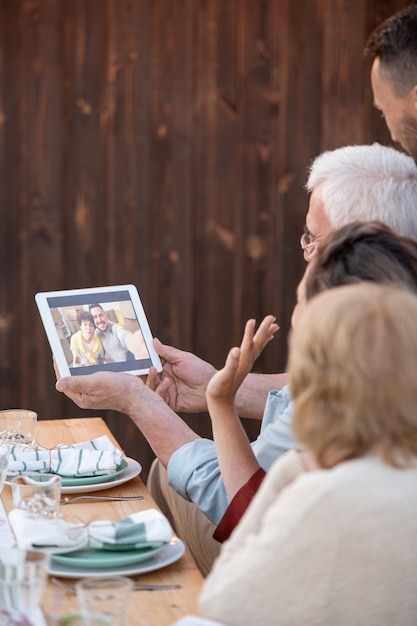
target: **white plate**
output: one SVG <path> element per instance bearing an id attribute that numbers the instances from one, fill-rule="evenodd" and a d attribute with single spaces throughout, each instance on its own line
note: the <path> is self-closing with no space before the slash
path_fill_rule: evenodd
<path id="1" fill-rule="evenodd" d="M 121 485 L 127 482 L 140 474 L 142 470 L 142 467 L 136 460 L 126 457 L 127 465 L 126 469 L 113 480 L 108 481 L 95 484 L 81 485 L 77 485 L 62 487 L 61 491 L 62 495 L 73 494 L 90 493 L 112 488 L 113 487 Z"/>
<path id="2" fill-rule="evenodd" d="M 110 575 L 132 575 L 145 573 L 157 570 L 167 566 L 175 562 L 181 558 L 185 552 L 185 547 L 182 541 L 177 538 L 173 538 L 170 543 L 163 550 L 146 560 L 126 566 L 103 568 L 74 568 L 67 566 L 51 563 L 49 571 L 49 575 L 59 576 L 67 578 L 78 578 L 91 576 L 96 577 L 106 577 Z"/>

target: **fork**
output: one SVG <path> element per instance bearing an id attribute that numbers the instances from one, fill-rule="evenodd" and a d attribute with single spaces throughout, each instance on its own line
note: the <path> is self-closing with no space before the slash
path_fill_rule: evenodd
<path id="1" fill-rule="evenodd" d="M 90 500 L 105 501 L 131 501 L 140 500 L 144 499 L 144 496 L 107 496 L 85 495 L 80 495 L 82 496 L 64 497 L 59 504 L 64 505 L 69 504 L 76 501 L 86 499 Z"/>
<path id="2" fill-rule="evenodd" d="M 176 584 L 143 584 L 135 583 L 133 587 L 134 590 L 154 591 L 157 590 L 165 590 L 180 589 L 182 585 Z M 57 578 L 51 576 L 51 581 L 58 586 L 72 593 L 76 593 L 76 589 L 75 586 L 64 582 Z"/>

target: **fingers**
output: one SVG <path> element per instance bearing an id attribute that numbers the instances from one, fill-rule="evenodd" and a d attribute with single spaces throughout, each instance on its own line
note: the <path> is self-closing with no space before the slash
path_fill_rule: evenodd
<path id="1" fill-rule="evenodd" d="M 57 391 L 64 392 L 68 391 L 70 387 L 70 383 L 71 379 L 70 377 L 65 377 L 57 380 L 55 384 Z"/>
<path id="2" fill-rule="evenodd" d="M 104 380 L 110 380 L 105 373 L 96 372 L 90 375 L 84 376 L 72 376 L 64 377 L 58 380 L 55 385 L 56 389 L 67 394 L 89 394 L 95 391 L 97 387 L 103 384 Z"/>
<path id="3" fill-rule="evenodd" d="M 161 379 L 155 367 L 152 366 L 149 371 L 146 381 L 146 386 L 152 390 L 155 391 L 161 381 Z"/>
<path id="4" fill-rule="evenodd" d="M 229 352 L 226 359 L 225 366 L 229 371 L 232 371 L 236 369 L 238 365 L 241 352 L 241 350 L 237 347 L 233 347 Z"/>
<path id="5" fill-rule="evenodd" d="M 250 370 L 256 357 L 254 354 L 254 337 L 255 323 L 256 323 L 254 319 L 249 319 L 246 323 L 242 340 L 240 348 L 241 348 L 239 367 L 241 371 L 241 375 L 245 376 Z"/>
<path id="6" fill-rule="evenodd" d="M 273 338 L 279 327 L 276 323 L 276 319 L 273 315 L 269 315 L 264 318 L 255 334 L 253 338 L 254 347 L 255 351 L 255 358 L 257 358 L 265 347 Z"/>
<path id="7" fill-rule="evenodd" d="M 244 348 L 252 344 L 253 338 L 254 338 L 254 334 L 255 324 L 256 324 L 255 319 L 250 319 L 246 322 L 245 326 L 244 333 L 241 345 L 241 348 Z"/>
<path id="8" fill-rule="evenodd" d="M 251 371 L 254 363 L 266 345 L 274 336 L 274 334 L 279 328 L 275 321 L 275 316 L 269 315 L 264 318 L 255 334 L 255 329 L 256 323 L 254 319 L 251 319 L 246 322 L 244 333 L 241 345 L 241 352 L 238 373 L 241 380 Z"/>
<path id="9" fill-rule="evenodd" d="M 55 357 L 53 357 L 53 366 L 55 374 L 57 380 L 61 378 L 61 376 L 57 363 L 55 359 Z"/>
<path id="10" fill-rule="evenodd" d="M 261 338 L 269 340 L 273 338 L 274 334 L 279 328 L 278 324 L 276 324 L 276 318 L 271 315 L 267 315 L 262 321 L 256 333 L 255 334 L 255 338 Z"/>
<path id="11" fill-rule="evenodd" d="M 240 349 L 237 347 L 233 347 L 229 352 L 226 359 L 224 367 L 217 372 L 211 379 L 208 384 L 207 393 L 212 399 L 219 398 L 232 395 L 235 391 L 236 385 L 235 381 L 236 379 L 236 373 L 239 367 Z"/>
<path id="12" fill-rule="evenodd" d="M 161 378 L 157 371 L 155 367 L 151 367 L 149 371 L 148 377 L 146 381 L 146 386 L 153 391 L 162 398 L 169 404 L 169 394 L 170 388 L 172 381 L 169 377 Z"/>
<path id="13" fill-rule="evenodd" d="M 174 347 L 163 344 L 156 336 L 153 340 L 153 344 L 157 353 L 162 359 L 171 363 L 175 363 L 179 358 L 179 351 Z"/>
<path id="14" fill-rule="evenodd" d="M 58 380 L 55 385 L 57 391 L 62 392 L 73 401 L 81 408 L 92 408 L 86 400 L 87 397 L 86 394 L 80 391 L 80 386 L 78 383 L 78 378 L 84 379 L 84 377 L 65 377 Z M 86 383 L 83 379 L 82 383 Z"/>
<path id="15" fill-rule="evenodd" d="M 156 394 L 163 398 L 164 401 L 168 404 L 169 404 L 169 397 L 170 387 L 172 382 L 169 378 L 165 378 L 163 381 L 158 384 L 154 390 Z"/>

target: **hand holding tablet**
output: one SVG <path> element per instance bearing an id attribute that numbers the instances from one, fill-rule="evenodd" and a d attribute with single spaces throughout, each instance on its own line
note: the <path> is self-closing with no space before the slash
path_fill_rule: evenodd
<path id="1" fill-rule="evenodd" d="M 108 371 L 125 372 L 137 375 L 147 374 L 151 366 L 155 366 L 158 371 L 162 370 L 160 359 L 153 346 L 151 331 L 136 288 L 132 285 L 115 286 L 37 293 L 35 298 L 48 339 L 61 376 L 90 374 L 96 371 Z"/>

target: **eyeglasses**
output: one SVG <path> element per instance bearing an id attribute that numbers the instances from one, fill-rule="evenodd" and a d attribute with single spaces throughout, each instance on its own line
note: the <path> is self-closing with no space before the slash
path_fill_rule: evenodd
<path id="1" fill-rule="evenodd" d="M 313 252 L 315 247 L 320 240 L 320 238 L 315 236 L 311 233 L 306 225 L 304 225 L 303 232 L 300 239 L 300 244 L 302 249 L 306 256 L 310 256 Z"/>

